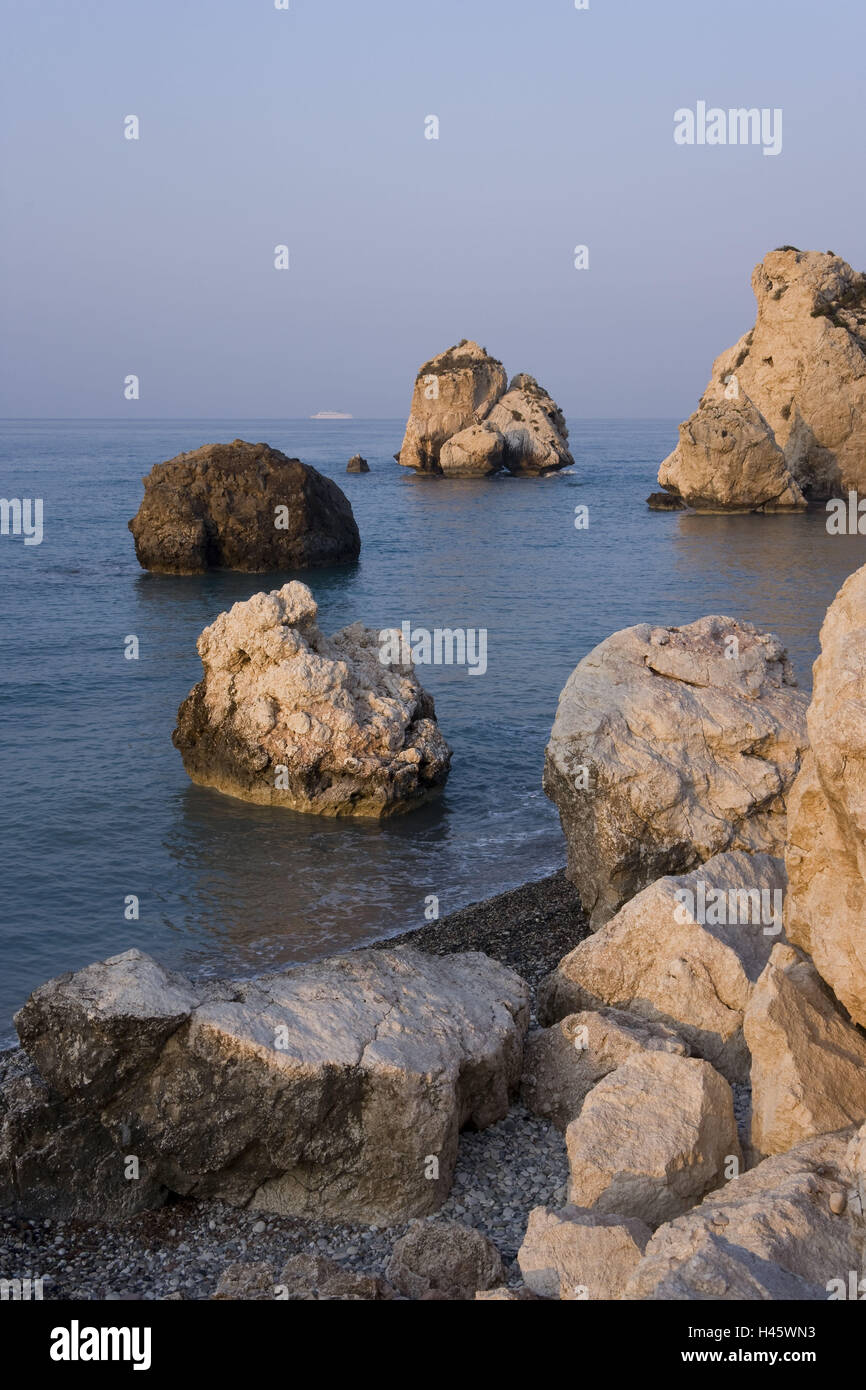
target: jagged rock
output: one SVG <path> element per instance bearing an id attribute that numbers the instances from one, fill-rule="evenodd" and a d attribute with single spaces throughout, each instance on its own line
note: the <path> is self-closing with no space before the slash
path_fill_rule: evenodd
<path id="1" fill-rule="evenodd" d="M 805 1141 L 786 1153 L 768 1159 L 710 1195 L 694 1210 L 656 1231 L 623 1296 L 630 1300 L 828 1300 L 831 1280 L 848 1279 L 849 1270 L 862 1271 L 866 1233 L 850 1130 Z M 843 1195 L 847 1198 L 842 1212 L 834 1211 Z"/>
<path id="2" fill-rule="evenodd" d="M 418 1299 L 432 1293 L 454 1300 L 472 1300 L 478 1290 L 486 1290 L 502 1285 L 505 1277 L 501 1256 L 492 1242 L 480 1232 L 457 1223 L 413 1220 L 404 1236 L 395 1243 L 386 1276 L 394 1287 L 409 1298 Z"/>
<path id="3" fill-rule="evenodd" d="M 568 954 L 539 988 L 539 1020 L 549 1024 L 581 1010 L 606 1005 L 625 1010 L 653 1024 L 665 1024 L 686 1041 L 694 1052 L 710 1061 L 730 1082 L 748 1083 L 750 1060 L 743 1029 L 744 1013 L 758 979 L 782 933 L 782 913 L 785 872 L 782 860 L 766 855 L 735 852 L 717 856 L 690 874 L 659 879 L 628 902 L 611 921 Z"/>
<path id="4" fill-rule="evenodd" d="M 218 1197 L 237 1205 L 313 1218 L 388 1223 L 436 1210 L 452 1185 L 459 1129 L 469 1123 L 480 1129 L 504 1117 L 518 1081 L 528 1014 L 528 987 L 509 970 L 479 953 L 433 958 L 409 949 L 360 951 L 256 980 L 199 986 L 166 973 L 140 951 L 131 951 L 39 987 L 16 1018 L 19 1035 L 45 1078 L 64 1098 L 85 1104 L 154 1178 L 176 1193 Z"/>
<path id="5" fill-rule="evenodd" d="M 662 465 L 658 480 L 691 501 L 693 491 L 716 502 L 730 493 L 745 503 L 754 484 L 754 509 L 768 510 L 765 495 L 780 483 L 788 505 L 800 506 L 799 497 L 815 500 L 866 488 L 866 277 L 831 252 L 802 252 L 788 246 L 769 253 L 751 276 L 758 307 L 755 327 L 734 346 L 715 360 L 710 383 L 680 445 Z M 730 425 L 728 437 L 722 435 L 718 410 L 723 410 Z M 749 474 L 738 483 L 735 473 L 738 459 Z M 770 448 L 770 441 L 783 453 L 784 473 L 777 452 Z"/>
<path id="6" fill-rule="evenodd" d="M 808 1137 L 841 1129 L 866 1118 L 866 1040 L 846 1019 L 810 961 L 791 946 L 777 945 L 755 988 L 745 1014 L 744 1032 L 752 1055 L 752 1104 L 751 1145 L 760 1156 L 784 1152 Z"/>
<path id="7" fill-rule="evenodd" d="M 500 432 L 486 423 L 472 425 L 456 433 L 443 443 L 439 455 L 439 469 L 445 476 L 484 476 L 497 472 L 503 465 L 505 442 Z"/>
<path id="8" fill-rule="evenodd" d="M 680 1215 L 723 1181 L 731 1161 L 742 1162 L 730 1086 L 708 1062 L 663 1052 L 646 1052 L 631 1058 L 599 1082 L 588 1095 L 579 1116 L 569 1123 L 566 1133 L 570 1170 L 569 1203 L 603 1214 L 637 1218 L 653 1228 Z"/>
<path id="9" fill-rule="evenodd" d="M 504 1285 L 490 1290 L 478 1290 L 474 1296 L 474 1301 L 538 1301 L 536 1295 L 529 1289 L 522 1287 L 516 1289 Z"/>
<path id="10" fill-rule="evenodd" d="M 452 753 L 436 722 L 434 700 L 419 684 L 408 654 L 405 664 L 382 663 L 382 634 L 355 623 L 327 639 L 316 625 L 317 605 L 308 587 L 296 582 L 236 604 L 202 632 L 197 644 L 205 675 L 181 705 L 173 741 L 192 780 L 246 800 L 329 816 L 382 817 L 410 810 L 435 795 L 447 778 Z"/>
<path id="11" fill-rule="evenodd" d="M 658 482 L 673 495 L 697 511 L 763 512 L 805 510 L 807 503 L 766 420 L 746 397 L 737 401 L 705 402 L 680 428 L 678 447 L 661 466 Z"/>
<path id="12" fill-rule="evenodd" d="M 657 491 L 650 494 L 647 498 L 647 504 L 650 509 L 665 511 L 676 511 L 685 509 L 686 504 L 679 498 L 668 492 L 661 492 Z"/>
<path id="13" fill-rule="evenodd" d="M 544 788 L 559 810 L 566 841 L 569 877 L 576 883 L 592 929 L 597 929 L 637 892 L 662 875 L 682 873 L 726 850 L 782 854 L 785 837 L 785 796 L 797 773 L 806 744 L 805 705 L 780 640 L 732 617 L 713 616 L 679 628 L 636 626 L 611 635 L 579 663 L 562 692 L 545 760 Z"/>
<path id="14" fill-rule="evenodd" d="M 618 1299 L 640 1260 L 652 1233 L 642 1221 L 617 1215 L 605 1215 L 569 1205 L 558 1211 L 539 1206 L 531 1211 L 525 1237 L 518 1253 L 518 1261 L 526 1286 L 540 1297 L 565 1301 L 605 1300 Z"/>
<path id="15" fill-rule="evenodd" d="M 361 456 L 356 454 L 349 459 L 347 466 L 347 473 L 361 474 L 370 472 L 369 463 Z"/>
<path id="16" fill-rule="evenodd" d="M 263 443 L 251 444 L 237 439 L 230 444 L 209 444 L 156 465 L 143 480 L 145 495 L 137 514 L 129 523 L 139 563 L 146 569 L 166 573 L 199 573 L 217 567 L 250 572 L 302 569 L 355 562 L 360 552 L 360 538 L 349 501 L 334 481 L 297 459 L 292 459 Z"/>
<path id="17" fill-rule="evenodd" d="M 527 1040 L 520 1097 L 528 1109 L 550 1120 L 562 1131 L 579 1112 L 587 1094 L 600 1080 L 631 1056 L 646 1050 L 663 1050 L 688 1055 L 688 1045 L 672 1030 L 659 1023 L 651 1023 L 615 1008 L 602 1008 L 596 1012 L 586 1011 L 570 1014 L 547 1028 L 533 1030 Z"/>
<path id="18" fill-rule="evenodd" d="M 396 458 L 400 464 L 424 472 L 440 472 L 440 451 L 446 440 L 484 419 L 493 405 L 504 394 L 507 379 L 503 366 L 476 343 L 464 340 L 424 364 L 417 375 L 410 414 L 401 448 Z"/>
<path id="19" fill-rule="evenodd" d="M 290 1258 L 284 1266 L 277 1281 L 274 1295 L 278 1300 L 297 1301 L 379 1301 L 395 1298 L 394 1290 L 378 1276 L 361 1274 L 345 1268 L 336 1261 L 324 1255 L 299 1254 Z"/>
<path id="20" fill-rule="evenodd" d="M 848 579 L 829 608 L 821 632 L 821 653 L 814 667 L 813 697 L 806 717 L 811 747 L 790 796 L 786 861 L 791 885 L 785 907 L 788 938 L 812 956 L 815 966 L 856 1022 L 866 1027 L 866 570 L 863 566 Z"/>
<path id="21" fill-rule="evenodd" d="M 216 1289 L 211 1298 L 218 1301 L 272 1301 L 275 1295 L 275 1283 L 272 1269 L 268 1264 L 261 1262 L 236 1262 L 227 1266 L 222 1272 Z"/>
<path id="22" fill-rule="evenodd" d="M 513 474 L 539 474 L 573 466 L 574 460 L 568 448 L 568 433 L 563 413 L 549 395 L 530 375 L 518 374 L 510 383 L 507 393 L 494 405 L 486 419 L 487 425 L 500 432 L 504 440 L 503 460 L 506 468 Z"/>
<path id="23" fill-rule="evenodd" d="M 0 1207 L 16 1212 L 30 1220 L 42 1218 L 112 1223 L 164 1203 L 169 1193 L 140 1166 L 137 1177 L 127 1163 L 127 1153 L 86 1108 L 66 1103 L 46 1085 L 30 1059 L 18 1049 L 0 1054 Z"/>

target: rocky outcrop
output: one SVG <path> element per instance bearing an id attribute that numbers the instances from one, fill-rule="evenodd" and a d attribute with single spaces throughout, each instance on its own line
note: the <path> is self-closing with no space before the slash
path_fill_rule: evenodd
<path id="1" fill-rule="evenodd" d="M 43 1079 L 64 1101 L 85 1108 L 153 1179 L 176 1193 L 223 1198 L 231 1204 L 308 1217 L 385 1223 L 432 1212 L 444 1201 L 452 1182 L 460 1127 L 482 1128 L 503 1117 L 517 1085 L 528 1015 L 528 988 L 512 971 L 477 953 L 434 958 L 409 949 L 364 951 L 246 982 L 193 984 L 134 949 L 38 988 L 15 1018 L 21 1040 Z"/>
<path id="2" fill-rule="evenodd" d="M 349 459 L 347 466 L 347 473 L 361 474 L 370 472 L 369 463 L 361 456 L 356 454 Z"/>
<path id="3" fill-rule="evenodd" d="M 137 514 L 129 523 L 139 563 L 147 570 L 179 574 L 199 573 L 216 568 L 254 572 L 303 569 L 355 562 L 360 552 L 360 538 L 349 501 L 337 485 L 315 469 L 268 446 L 236 440 L 229 444 L 210 444 L 156 465 L 143 480 L 145 495 Z"/>
<path id="4" fill-rule="evenodd" d="M 662 878 L 635 896 L 610 922 L 571 951 L 540 987 L 538 1011 L 542 1022 L 554 1022 L 583 1009 L 613 1006 L 656 1026 L 663 1024 L 688 1043 L 692 1051 L 710 1061 L 731 1082 L 749 1083 L 750 1056 L 743 1030 L 744 1016 L 757 981 L 781 935 L 785 875 L 782 861 L 766 855 L 736 852 L 717 856 L 689 875 Z M 585 1076 L 591 1060 L 579 1061 Z"/>
<path id="5" fill-rule="evenodd" d="M 507 387 L 504 367 L 475 342 L 463 341 L 423 365 L 416 379 L 410 415 L 397 462 L 420 472 L 460 476 L 486 476 L 504 467 L 514 474 L 543 474 L 573 464 L 564 417 L 547 392 L 530 376 L 518 373 Z"/>
<path id="6" fill-rule="evenodd" d="M 781 642 L 747 623 L 716 615 L 682 627 L 633 626 L 606 639 L 578 664 L 562 692 L 545 759 L 544 789 L 557 805 L 566 839 L 569 876 L 576 884 L 592 927 L 597 929 L 642 888 L 665 874 L 681 874 L 727 850 L 782 854 L 785 840 L 785 797 L 798 771 L 806 743 L 805 696 L 799 692 Z"/>
<path id="7" fill-rule="evenodd" d="M 647 498 L 647 504 L 650 509 L 661 511 L 678 511 L 686 509 L 686 504 L 679 498 L 668 492 L 654 491 Z"/>
<path id="8" fill-rule="evenodd" d="M 602 1215 L 567 1204 L 561 1211 L 540 1207 L 531 1212 L 525 1237 L 518 1254 L 518 1262 L 527 1288 L 541 1297 L 563 1301 L 608 1300 L 620 1298 L 629 1279 L 639 1263 L 652 1233 L 649 1227 L 639 1220 L 615 1215 Z"/>
<path id="9" fill-rule="evenodd" d="M 599 1082 L 589 1094 L 578 1117 L 568 1125 L 566 1136 L 570 1169 L 569 1202 L 597 1213 L 637 1218 L 653 1228 L 678 1216 L 723 1182 L 735 1160 L 738 1170 L 742 1160 L 730 1086 L 706 1061 L 663 1052 L 646 1052 L 631 1058 Z"/>
<path id="10" fill-rule="evenodd" d="M 752 285 L 758 305 L 755 327 L 714 362 L 712 378 L 695 415 L 680 430 L 680 445 L 661 467 L 658 482 L 697 509 L 771 511 L 802 507 L 805 502 L 866 490 L 866 278 L 833 253 L 805 252 L 787 246 L 768 254 L 753 272 Z"/>
<path id="11" fill-rule="evenodd" d="M 275 1283 L 274 1296 L 282 1301 L 381 1301 L 395 1298 L 395 1292 L 386 1281 L 374 1275 L 365 1275 L 346 1268 L 327 1256 L 304 1253 L 293 1256 L 285 1263 Z"/>
<path id="12" fill-rule="evenodd" d="M 585 1011 L 569 1014 L 549 1027 L 533 1030 L 527 1038 L 520 1096 L 528 1109 L 550 1120 L 563 1132 L 580 1111 L 587 1095 L 598 1082 L 630 1057 L 645 1051 L 667 1051 L 688 1056 L 688 1045 L 671 1029 L 614 1008 L 602 1008 L 597 1011 Z M 546 1003 L 552 1013 L 556 1012 L 557 986 L 542 991 L 542 1012 Z M 567 978 L 567 956 L 563 973 L 563 987 Z"/>
<path id="13" fill-rule="evenodd" d="M 451 1300 L 473 1300 L 477 1291 L 491 1289 L 503 1285 L 505 1272 L 500 1254 L 492 1242 L 477 1230 L 452 1222 L 413 1220 L 404 1236 L 396 1242 L 387 1272 L 389 1282 L 408 1298 L 420 1299 L 433 1292 Z"/>
<path id="14" fill-rule="evenodd" d="M 744 1032 L 751 1052 L 752 1107 L 751 1144 L 756 1154 L 763 1156 L 785 1152 L 804 1139 L 841 1129 L 866 1119 L 866 1039 L 847 1020 L 809 960 L 791 946 L 777 945 L 755 988 L 745 1014 Z"/>
<path id="15" fill-rule="evenodd" d="M 382 664 L 380 633 L 355 624 L 326 639 L 316 624 L 317 606 L 310 589 L 297 581 L 233 606 L 202 633 L 197 644 L 205 674 L 180 707 L 173 739 L 192 780 L 246 800 L 329 816 L 383 817 L 410 810 L 437 792 L 446 780 L 452 754 L 437 725 L 433 698 L 420 686 L 408 657 L 405 665 Z"/>
<path id="16" fill-rule="evenodd" d="M 790 797 L 786 857 L 790 886 L 786 907 L 786 928 L 789 939 L 810 954 L 819 972 L 857 1023 L 866 1027 L 866 570 L 863 566 L 848 579 L 829 608 L 821 632 L 821 653 L 814 667 L 813 693 L 807 716 L 810 747 Z"/>
<path id="17" fill-rule="evenodd" d="M 692 1211 L 656 1231 L 626 1289 L 626 1299 L 726 1301 L 749 1300 L 781 1301 L 798 1300 L 816 1301 L 849 1296 L 837 1286 L 847 1287 L 850 1271 L 862 1272 L 866 1234 L 861 1197 L 866 1168 L 858 1169 L 857 1143 L 850 1130 L 806 1141 L 783 1155 L 773 1156 L 711 1195 Z"/>

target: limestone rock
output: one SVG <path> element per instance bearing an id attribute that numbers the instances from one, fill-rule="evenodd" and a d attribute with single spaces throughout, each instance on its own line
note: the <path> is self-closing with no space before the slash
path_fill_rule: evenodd
<path id="1" fill-rule="evenodd" d="M 419 1299 L 430 1293 L 436 1293 L 452 1300 L 472 1300 L 477 1291 L 499 1287 L 504 1281 L 504 1270 L 500 1254 L 494 1245 L 480 1232 L 457 1223 L 413 1220 L 404 1236 L 396 1242 L 387 1271 L 387 1278 L 394 1287 L 409 1298 Z"/>
<path id="2" fill-rule="evenodd" d="M 566 1301 L 609 1300 L 620 1297 L 628 1280 L 640 1261 L 652 1232 L 641 1220 L 615 1215 L 603 1215 L 567 1204 L 560 1212 L 539 1206 L 531 1212 L 525 1237 L 518 1253 L 518 1261 L 526 1286 L 541 1297 Z"/>
<path id="3" fill-rule="evenodd" d="M 625 1299 L 741 1301 L 828 1300 L 831 1281 L 848 1278 L 849 1271 L 863 1270 L 865 1230 L 861 1204 L 854 1199 L 857 1177 L 849 1163 L 850 1130 L 805 1141 L 786 1153 L 771 1157 L 710 1195 L 694 1210 L 656 1231 L 626 1289 Z M 853 1192 L 842 1213 L 833 1212 L 837 1196 Z"/>
<path id="4" fill-rule="evenodd" d="M 782 933 L 782 914 L 785 873 L 781 859 L 738 851 L 719 855 L 690 874 L 659 879 L 628 902 L 609 923 L 570 952 L 539 988 L 539 1020 L 550 1023 L 581 1010 L 613 1005 L 653 1024 L 670 1027 L 731 1082 L 748 1083 L 750 1060 L 743 1029 L 744 1014 L 756 983 Z"/>
<path id="5" fill-rule="evenodd" d="M 362 474 L 370 472 L 369 463 L 361 456 L 356 454 L 349 459 L 347 466 L 346 473 Z"/>
<path id="6" fill-rule="evenodd" d="M 360 951 L 257 979 L 200 988 L 170 975 L 159 988 L 159 966 L 137 950 L 42 985 L 16 1018 L 20 1036 L 46 1081 L 65 1099 L 98 1108 L 98 1119 L 155 1180 L 177 1193 L 217 1197 L 237 1205 L 318 1219 L 390 1222 L 431 1212 L 443 1203 L 452 1182 L 460 1127 L 483 1128 L 504 1116 L 518 1081 L 528 1014 L 528 987 L 507 968 L 478 953 L 433 958 L 410 949 Z M 129 1064 L 110 1065 L 128 1047 Z"/>
<path id="7" fill-rule="evenodd" d="M 524 1287 L 514 1288 L 503 1285 L 489 1290 L 480 1290 L 475 1293 L 474 1301 L 538 1301 L 536 1295 L 530 1290 Z"/>
<path id="8" fill-rule="evenodd" d="M 439 470 L 447 476 L 484 476 L 497 472 L 503 465 L 505 442 L 499 431 L 485 423 L 472 425 L 456 433 L 443 443 L 439 456 Z"/>
<path id="9" fill-rule="evenodd" d="M 694 492 L 717 500 L 717 492 L 736 494 L 745 503 L 751 482 L 755 484 L 754 507 L 767 511 L 766 496 L 778 482 L 786 482 L 786 505 L 800 505 L 797 493 L 812 501 L 856 490 L 866 492 L 866 277 L 833 253 L 805 252 L 788 246 L 769 253 L 753 272 L 752 287 L 758 304 L 755 327 L 715 361 L 710 384 L 676 451 L 662 466 L 658 480 L 687 497 Z M 723 437 L 716 409 L 721 406 L 730 425 L 728 436 Z M 739 458 L 747 474 L 738 488 L 734 469 Z M 755 421 L 761 418 L 770 432 L 762 440 L 756 432 Z M 783 454 L 785 474 L 781 473 L 778 455 L 769 448 L 770 439 Z"/>
<path id="10" fill-rule="evenodd" d="M 548 1028 L 534 1030 L 527 1039 L 520 1097 L 529 1110 L 550 1120 L 561 1130 L 579 1113 L 586 1095 L 602 1078 L 630 1057 L 644 1050 L 662 1050 L 688 1055 L 688 1046 L 673 1030 L 658 1023 L 651 1023 L 617 1009 L 603 1007 L 597 1011 L 584 1011 L 568 1015 Z"/>
<path id="11" fill-rule="evenodd" d="M 662 1052 L 646 1052 L 631 1058 L 598 1083 L 586 1098 L 580 1115 L 569 1124 L 566 1134 L 570 1168 L 569 1204 L 589 1208 L 596 1213 L 637 1218 L 653 1228 L 682 1214 L 723 1181 L 731 1158 L 742 1164 L 731 1091 L 727 1082 L 705 1061 Z"/>
<path id="12" fill-rule="evenodd" d="M 377 818 L 408 811 L 434 795 L 446 781 L 452 754 L 436 723 L 434 701 L 416 679 L 410 657 L 404 664 L 382 662 L 382 634 L 355 623 L 327 639 L 316 625 L 317 605 L 308 587 L 296 582 L 236 604 L 203 631 L 197 643 L 205 674 L 180 707 L 173 742 L 181 753 L 187 773 L 195 781 L 243 799 L 321 815 Z"/>
<path id="13" fill-rule="evenodd" d="M 549 395 L 531 376 L 520 374 L 510 382 L 507 393 L 494 405 L 485 422 L 500 433 L 504 439 L 503 459 L 506 469 L 515 474 L 541 474 L 574 465 L 574 460 L 568 448 L 568 432 L 563 414 Z"/>
<path id="14" fill-rule="evenodd" d="M 715 616 L 678 628 L 636 626 L 611 635 L 579 663 L 562 692 L 546 755 L 543 787 L 557 805 L 566 839 L 569 877 L 574 881 L 595 930 L 641 889 L 663 875 L 684 873 L 725 850 L 781 854 L 785 838 L 785 796 L 798 770 L 806 744 L 805 697 L 799 690 L 779 639 L 729 617 Z"/>
<path id="15" fill-rule="evenodd" d="M 398 463 L 422 472 L 440 472 L 440 451 L 446 440 L 484 419 L 494 404 L 504 393 L 507 379 L 503 366 L 476 343 L 464 340 L 424 364 L 417 375 L 410 414 L 401 448 L 397 457 Z"/>
<path id="16" fill-rule="evenodd" d="M 273 1272 L 270 1266 L 262 1262 L 245 1263 L 236 1262 L 227 1266 L 222 1272 L 212 1300 L 223 1301 L 272 1301 L 275 1295 L 275 1285 Z"/>
<path id="17" fill-rule="evenodd" d="M 811 955 L 816 967 L 856 1022 L 866 1027 L 866 570 L 863 566 L 848 579 L 829 608 L 821 632 L 821 653 L 814 667 L 813 693 L 807 716 L 810 749 L 791 794 L 786 862 L 791 885 L 785 911 L 788 938 Z"/>
<path id="18" fill-rule="evenodd" d="M 349 501 L 334 482 L 298 459 L 292 459 L 263 443 L 251 444 L 238 439 L 229 444 L 209 444 L 156 465 L 144 480 L 145 495 L 136 517 L 129 522 L 139 562 L 145 569 L 166 573 L 199 573 L 215 567 L 252 572 L 301 569 L 355 562 L 360 552 L 360 538 Z"/>
<path id="19" fill-rule="evenodd" d="M 378 1276 L 361 1274 L 345 1268 L 336 1261 L 324 1255 L 299 1254 L 290 1258 L 284 1266 L 276 1283 L 275 1298 L 287 1301 L 378 1301 L 395 1298 L 394 1290 Z"/>
<path id="20" fill-rule="evenodd" d="M 745 1035 L 752 1054 L 752 1147 L 760 1156 L 785 1152 L 803 1139 L 837 1130 L 866 1119 L 866 1040 L 845 1018 L 809 960 L 791 946 L 777 945 L 755 988 L 745 1014 Z"/>
<path id="21" fill-rule="evenodd" d="M 745 398 L 738 401 L 705 402 L 679 429 L 679 446 L 662 465 L 659 474 L 659 484 L 694 510 L 725 512 L 804 510 L 808 504 L 788 468 L 784 454 L 767 422 L 751 402 Z"/>

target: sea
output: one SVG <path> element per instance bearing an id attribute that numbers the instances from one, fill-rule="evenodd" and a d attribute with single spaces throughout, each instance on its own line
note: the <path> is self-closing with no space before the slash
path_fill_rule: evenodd
<path id="1" fill-rule="evenodd" d="M 771 516 L 660 514 L 645 507 L 660 462 L 677 441 L 674 420 L 573 420 L 568 423 L 576 467 L 551 477 L 462 480 L 415 476 L 395 464 L 402 420 L 118 420 L 0 421 L 0 497 L 43 499 L 43 542 L 25 547 L 23 536 L 0 535 L 0 1046 L 14 1042 L 12 1016 L 35 985 L 133 946 L 192 974 L 249 975 L 321 957 L 419 926 L 437 909 L 440 915 L 555 871 L 566 860 L 558 815 L 540 788 L 544 754 L 560 691 L 577 662 L 609 633 L 640 622 L 678 624 L 716 613 L 749 620 L 783 638 L 800 683 L 808 689 L 823 613 L 846 577 L 866 560 L 866 537 L 828 535 L 825 512 Z M 170 739 L 178 707 L 201 673 L 195 640 L 221 610 L 293 577 L 310 584 L 326 633 L 360 620 L 371 627 L 475 628 L 487 632 L 487 668 L 482 676 L 456 665 L 419 667 L 454 755 L 448 786 L 437 802 L 382 823 L 327 819 L 252 805 L 190 783 Z M 265 442 L 320 469 L 340 484 L 351 502 L 363 541 L 358 565 L 290 574 L 151 575 L 139 568 L 127 524 L 142 500 L 141 478 L 153 464 L 206 443 L 236 439 Z M 346 475 L 346 462 L 356 452 L 368 459 L 370 474 Z"/>

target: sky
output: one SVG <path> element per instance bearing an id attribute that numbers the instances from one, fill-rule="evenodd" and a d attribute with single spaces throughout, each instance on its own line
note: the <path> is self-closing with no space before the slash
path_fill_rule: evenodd
<path id="1" fill-rule="evenodd" d="M 694 409 L 716 355 L 747 331 L 755 318 L 750 272 L 766 252 L 781 244 L 835 252 L 866 269 L 864 194 L 866 7 L 858 0 L 592 0 L 580 11 L 572 0 L 287 0 L 128 0 L 4 0 L 0 6 L 0 292 L 3 304 L 0 417 L 294 418 L 329 409 L 377 419 L 407 415 L 415 372 L 424 361 L 464 337 L 476 339 L 514 372 L 529 371 L 575 417 L 685 417 Z M 755 146 L 676 145 L 674 112 L 698 104 L 783 110 L 783 150 L 773 158 Z M 289 269 L 275 269 L 275 246 L 289 247 Z M 139 377 L 139 400 L 124 399 L 129 375 Z M 574 269 L 577 245 L 589 248 L 588 269 Z M 129 115 L 139 118 L 139 140 L 124 138 Z M 438 139 L 426 139 L 430 115 L 439 119 Z"/>

